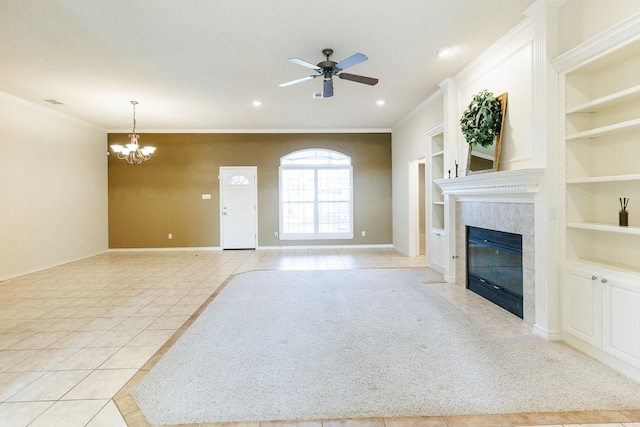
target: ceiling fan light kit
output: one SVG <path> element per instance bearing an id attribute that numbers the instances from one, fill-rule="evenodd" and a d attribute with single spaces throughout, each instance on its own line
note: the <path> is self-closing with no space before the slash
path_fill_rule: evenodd
<path id="1" fill-rule="evenodd" d="M 342 79 L 373 86 L 378 83 L 378 79 L 364 76 L 346 73 L 341 72 L 345 69 L 356 65 L 368 60 L 367 56 L 361 53 L 357 53 L 347 58 L 340 62 L 336 62 L 330 59 L 333 53 L 333 49 L 327 48 L 321 52 L 327 58 L 316 65 L 298 58 L 288 58 L 290 62 L 315 70 L 316 74 L 281 83 L 279 87 L 285 87 L 319 77 L 323 77 L 323 90 L 321 98 L 328 98 L 333 96 L 333 82 L 332 77 L 336 76 Z M 316 91 L 313 97 L 319 98 Z"/>

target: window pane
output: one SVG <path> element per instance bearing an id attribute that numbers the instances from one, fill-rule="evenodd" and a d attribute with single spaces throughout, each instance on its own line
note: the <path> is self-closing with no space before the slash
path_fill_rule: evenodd
<path id="1" fill-rule="evenodd" d="M 307 150 L 302 150 L 291 153 L 281 158 L 281 165 L 351 165 L 351 158 L 337 151 L 322 149 L 305 149 Z"/>
<path id="2" fill-rule="evenodd" d="M 314 202 L 309 203 L 283 203 L 282 216 L 283 214 L 283 233 L 314 233 Z"/>
<path id="3" fill-rule="evenodd" d="M 322 202 L 318 204 L 319 214 L 319 222 L 318 224 L 320 233 L 329 233 L 350 232 L 349 203 L 347 202 Z"/>
<path id="4" fill-rule="evenodd" d="M 234 175 L 228 180 L 227 185 L 250 185 L 249 181 L 245 176 L 241 175 Z"/>
<path id="5" fill-rule="evenodd" d="M 315 199 L 315 193 L 314 170 L 310 169 L 296 169 L 286 170 L 286 169 L 282 171 L 282 202 L 313 202 Z"/>
<path id="6" fill-rule="evenodd" d="M 350 169 L 320 169 L 318 172 L 318 201 L 349 201 L 350 197 Z"/>

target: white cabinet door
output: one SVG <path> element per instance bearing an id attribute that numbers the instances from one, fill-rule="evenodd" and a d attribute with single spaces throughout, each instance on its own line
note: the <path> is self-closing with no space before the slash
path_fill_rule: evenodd
<path id="1" fill-rule="evenodd" d="M 444 272 L 444 236 L 445 236 L 444 232 L 437 230 L 432 230 L 430 237 L 430 244 L 427 249 L 428 255 L 429 253 L 430 267 L 442 273 Z"/>
<path id="2" fill-rule="evenodd" d="M 609 274 L 604 276 L 603 291 L 603 349 L 607 352 L 632 365 L 640 368 L 640 279 L 631 277 L 619 276 Z"/>
<path id="3" fill-rule="evenodd" d="M 602 348 L 602 297 L 600 277 L 590 272 L 565 266 L 562 295 L 563 304 L 563 331 L 568 333 L 598 348 Z"/>

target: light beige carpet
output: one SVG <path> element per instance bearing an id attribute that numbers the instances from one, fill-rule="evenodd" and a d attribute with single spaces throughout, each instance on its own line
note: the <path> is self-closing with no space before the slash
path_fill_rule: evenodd
<path id="1" fill-rule="evenodd" d="M 394 269 L 309 272 L 250 272 L 235 277 L 149 373 L 132 393 L 141 410 L 152 424 L 172 424 L 231 421 L 447 415 L 640 408 L 640 385 L 593 360 L 565 346 L 530 336 L 489 333 L 427 287 L 425 282 L 442 281 L 441 276 L 428 269 Z"/>

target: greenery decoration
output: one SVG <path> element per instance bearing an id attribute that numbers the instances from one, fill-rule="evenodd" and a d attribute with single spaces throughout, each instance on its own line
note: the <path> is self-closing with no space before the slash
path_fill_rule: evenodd
<path id="1" fill-rule="evenodd" d="M 484 90 L 475 95 L 460 120 L 461 129 L 468 144 L 472 146 L 480 145 L 485 148 L 491 146 L 501 129 L 502 118 L 501 117 L 501 102 L 490 92 Z"/>

